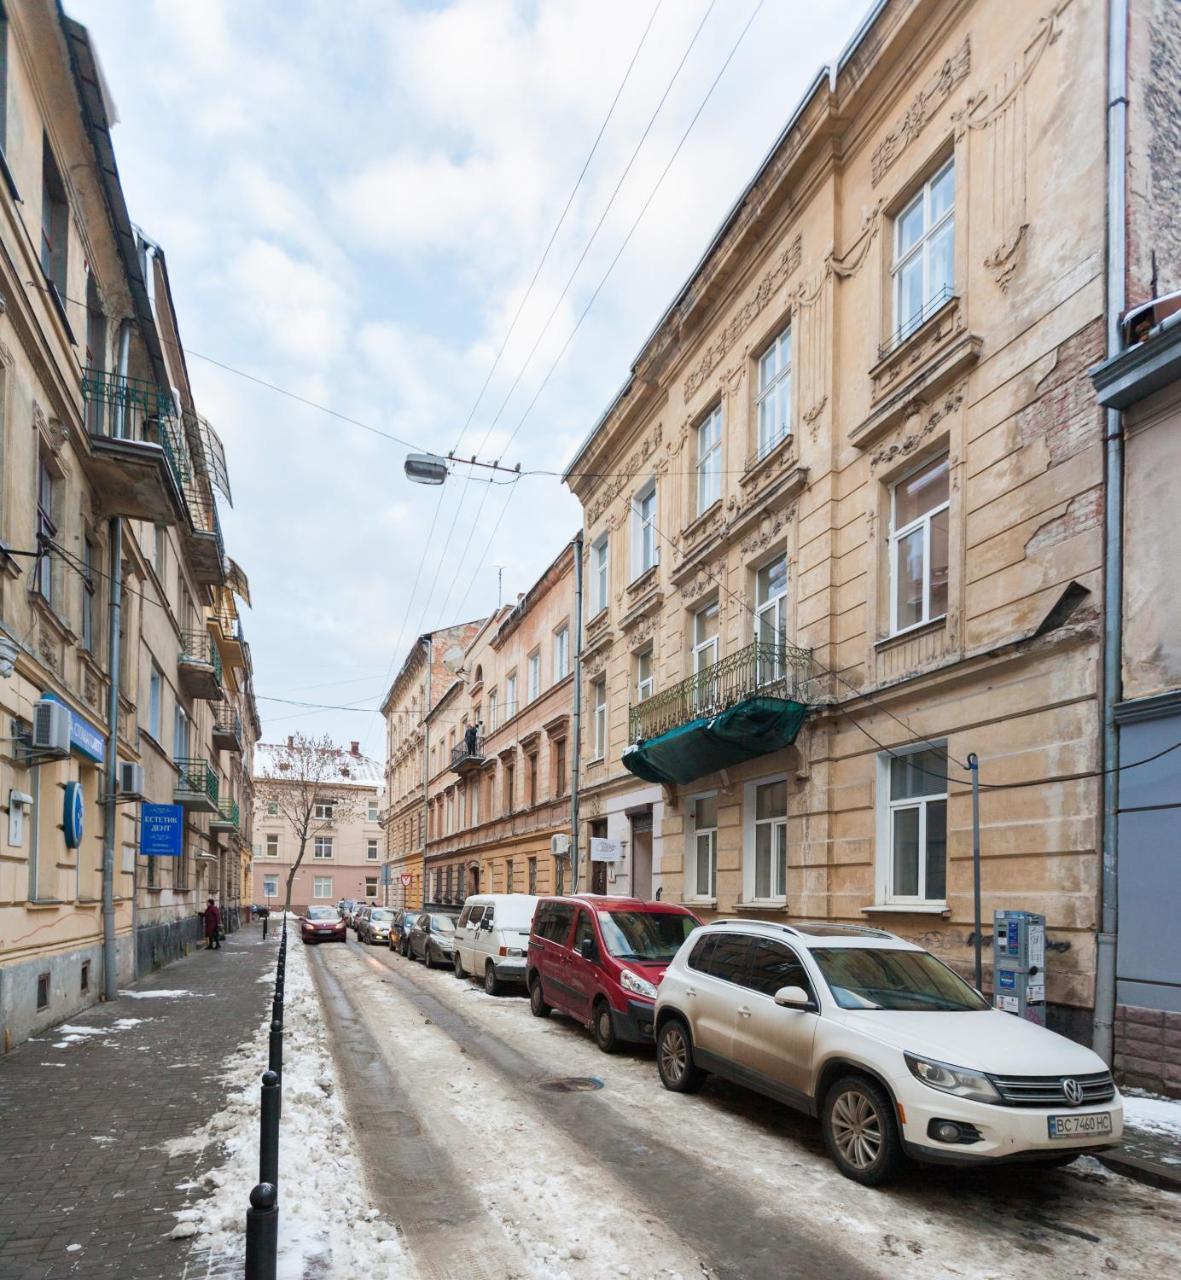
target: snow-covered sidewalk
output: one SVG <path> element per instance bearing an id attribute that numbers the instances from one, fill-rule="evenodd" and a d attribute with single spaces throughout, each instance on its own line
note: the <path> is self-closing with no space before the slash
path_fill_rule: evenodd
<path id="1" fill-rule="evenodd" d="M 309 1275 L 336 1276 L 352 1275 L 413 1277 L 413 1273 L 395 1226 L 382 1220 L 368 1202 L 362 1170 L 355 1154 L 355 1137 L 345 1112 L 317 996 L 308 969 L 304 946 L 290 927 L 284 1010 L 283 1096 L 280 1140 L 278 1277 L 282 1280 L 300 1280 Z M 188 1185 L 195 1203 L 178 1213 L 174 1235 L 199 1237 L 194 1243 L 208 1248 L 213 1263 L 242 1258 L 248 1194 L 258 1180 L 260 1080 L 268 1061 L 269 1011 L 249 1046 L 223 1076 L 229 1092 L 224 1110 L 196 1132 L 174 1144 L 174 1152 L 216 1150 L 223 1158 Z M 259 981 L 273 984 L 273 971 Z"/>
<path id="2" fill-rule="evenodd" d="M 1103 1163 L 1114 1170 L 1148 1184 L 1181 1193 L 1181 1100 L 1155 1096 L 1136 1090 L 1123 1092 L 1125 1121 L 1124 1135 L 1120 1147 L 1102 1156 Z"/>

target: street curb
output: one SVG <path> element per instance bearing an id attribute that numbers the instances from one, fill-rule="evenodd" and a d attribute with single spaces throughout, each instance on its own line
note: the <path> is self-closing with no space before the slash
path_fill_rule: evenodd
<path id="1" fill-rule="evenodd" d="M 1117 1149 L 1111 1152 L 1096 1153 L 1096 1159 L 1108 1169 L 1143 1184 L 1175 1193 L 1181 1194 L 1181 1166 L 1174 1172 L 1158 1163 Z"/>

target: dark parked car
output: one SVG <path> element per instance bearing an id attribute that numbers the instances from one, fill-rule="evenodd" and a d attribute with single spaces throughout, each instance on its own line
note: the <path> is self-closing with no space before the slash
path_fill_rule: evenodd
<path id="1" fill-rule="evenodd" d="M 362 929 L 364 918 L 372 906 L 365 904 L 357 908 L 353 913 L 349 922 L 357 933 L 358 941 L 362 936 Z"/>
<path id="2" fill-rule="evenodd" d="M 346 923 L 334 907 L 310 906 L 300 920 L 301 939 L 305 944 L 320 941 L 347 941 Z"/>
<path id="3" fill-rule="evenodd" d="M 384 943 L 388 941 L 390 927 L 394 913 L 392 909 L 380 907 L 371 907 L 365 912 L 362 923 L 358 930 L 358 941 L 365 943 Z"/>
<path id="4" fill-rule="evenodd" d="M 437 964 L 451 966 L 453 962 L 456 917 L 450 914 L 425 912 L 415 918 L 407 938 L 407 955 L 410 960 L 422 958 L 429 968 Z"/>
<path id="5" fill-rule="evenodd" d="M 408 956 L 408 935 L 414 923 L 417 913 L 412 910 L 404 908 L 395 909 L 389 932 L 388 943 L 390 950 L 399 952 L 403 956 Z"/>

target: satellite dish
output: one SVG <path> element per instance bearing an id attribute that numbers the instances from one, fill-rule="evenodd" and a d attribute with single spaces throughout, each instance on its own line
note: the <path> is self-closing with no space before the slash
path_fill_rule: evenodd
<path id="1" fill-rule="evenodd" d="M 461 646 L 454 644 L 446 650 L 443 659 L 444 664 L 453 674 L 459 672 L 463 660 L 464 652 Z"/>

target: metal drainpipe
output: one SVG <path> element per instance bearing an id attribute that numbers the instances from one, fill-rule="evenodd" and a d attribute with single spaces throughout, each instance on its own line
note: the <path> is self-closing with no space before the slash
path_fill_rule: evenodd
<path id="1" fill-rule="evenodd" d="M 421 896 L 420 911 L 425 910 L 427 895 L 427 873 L 426 864 L 429 836 L 429 787 L 430 773 L 429 750 L 429 714 L 431 709 L 432 659 L 432 638 L 429 633 L 424 639 L 427 669 L 425 687 L 425 704 L 423 710 L 423 775 L 423 832 L 422 847 L 423 855 L 421 879 Z"/>
<path id="2" fill-rule="evenodd" d="M 1097 942 L 1093 1048 L 1109 1065 L 1112 1061 L 1116 984 L 1118 878 L 1118 816 L 1120 743 L 1114 708 L 1121 698 L 1124 468 L 1122 421 L 1119 410 L 1106 410 L 1105 473 L 1105 551 L 1103 685 L 1103 844 L 1101 890 L 1101 922 Z M 1121 349 L 1120 320 L 1126 305 L 1126 251 L 1127 55 L 1128 0 L 1109 0 L 1107 138 L 1107 210 L 1106 355 L 1110 359 Z"/>
<path id="3" fill-rule="evenodd" d="M 118 777 L 118 738 L 121 650 L 120 646 L 122 601 L 122 519 L 116 516 L 109 521 L 109 537 L 111 550 L 109 620 L 109 660 L 108 729 L 104 768 L 104 836 L 102 874 L 103 962 L 103 986 L 105 1000 L 115 1000 L 118 992 L 118 984 L 114 887 L 115 852 L 119 813 L 116 801 Z M 126 379 L 129 360 L 131 323 L 125 319 L 120 326 L 118 353 L 118 376 Z M 114 433 L 118 439 L 126 436 L 125 406 L 121 403 L 116 406 Z M 133 955 L 137 953 L 137 940 L 133 931 Z M 133 874 L 133 906 L 136 892 Z"/>
<path id="4" fill-rule="evenodd" d="M 573 705 L 572 716 L 571 784 L 571 893 L 578 892 L 579 848 L 579 809 L 580 739 L 583 633 L 583 533 L 580 529 L 573 540 L 575 580 L 575 616 L 574 621 L 575 649 Z"/>

